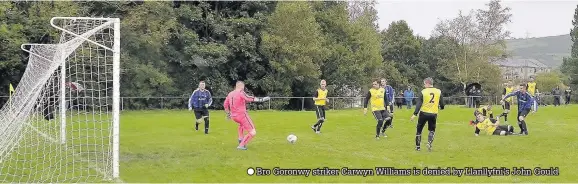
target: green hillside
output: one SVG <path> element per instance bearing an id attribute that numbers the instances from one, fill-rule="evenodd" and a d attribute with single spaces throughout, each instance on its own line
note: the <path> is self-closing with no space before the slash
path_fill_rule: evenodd
<path id="1" fill-rule="evenodd" d="M 507 40 L 507 44 L 508 50 L 514 57 L 518 57 L 525 58 L 536 59 L 540 61 L 549 66 L 558 67 L 562 64 L 563 58 L 570 55 L 570 49 L 572 44 L 571 39 L 569 35 L 561 35 L 559 36 L 554 36 L 535 38 L 517 39 Z"/>

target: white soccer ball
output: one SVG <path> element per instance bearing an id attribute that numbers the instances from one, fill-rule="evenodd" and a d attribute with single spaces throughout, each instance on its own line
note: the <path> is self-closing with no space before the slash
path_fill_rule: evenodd
<path id="1" fill-rule="evenodd" d="M 291 143 L 295 143 L 297 140 L 297 136 L 296 136 L 292 134 L 291 134 L 287 136 L 287 141 Z"/>

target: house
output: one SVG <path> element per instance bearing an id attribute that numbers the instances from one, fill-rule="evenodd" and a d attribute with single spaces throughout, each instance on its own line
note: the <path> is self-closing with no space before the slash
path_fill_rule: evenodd
<path id="1" fill-rule="evenodd" d="M 546 72 L 550 72 L 551 68 L 550 67 L 535 59 L 513 58 L 501 58 L 492 63 L 499 66 L 502 71 L 503 78 L 507 80 L 513 80 L 518 79 L 527 80 L 530 76 L 534 76 L 540 73 Z"/>

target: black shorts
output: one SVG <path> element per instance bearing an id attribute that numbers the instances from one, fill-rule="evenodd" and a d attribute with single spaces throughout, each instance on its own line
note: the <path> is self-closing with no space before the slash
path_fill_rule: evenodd
<path id="1" fill-rule="evenodd" d="M 519 110 L 518 113 L 518 117 L 522 116 L 525 117 L 529 114 L 530 110 L 531 109 L 521 109 L 523 110 Z"/>
<path id="2" fill-rule="evenodd" d="M 196 109 L 194 110 L 195 118 L 197 119 L 201 119 L 203 116 L 207 116 L 208 118 L 209 114 L 209 113 L 208 109 L 203 108 L 201 109 Z"/>
<path id="3" fill-rule="evenodd" d="M 431 131 L 435 131 L 437 118 L 437 114 L 428 113 L 424 112 L 420 112 L 418 119 L 418 121 L 417 126 L 418 130 L 422 130 L 426 123 L 428 124 L 428 130 Z"/>
<path id="4" fill-rule="evenodd" d="M 508 110 L 510 110 L 510 102 L 504 101 L 503 109 Z"/>
<path id="5" fill-rule="evenodd" d="M 508 125 L 500 125 L 497 127 L 496 128 L 492 135 L 500 135 L 502 131 L 506 131 L 506 134 L 511 131 L 508 130 Z"/>
<path id="6" fill-rule="evenodd" d="M 321 119 L 325 120 L 326 119 L 325 110 L 325 106 L 321 105 L 320 106 L 316 106 L 316 116 L 318 120 L 323 120 Z"/>
<path id="7" fill-rule="evenodd" d="M 377 110 L 372 112 L 374 116 L 377 121 L 381 120 L 385 120 L 386 118 L 390 117 L 390 115 L 388 111 L 389 110 Z"/>

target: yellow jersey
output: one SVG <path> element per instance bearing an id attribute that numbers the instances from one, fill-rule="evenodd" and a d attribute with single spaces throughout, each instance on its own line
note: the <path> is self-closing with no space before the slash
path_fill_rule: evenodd
<path id="1" fill-rule="evenodd" d="M 487 109 L 489 107 L 485 106 L 481 106 L 480 108 L 476 109 L 477 114 L 478 113 L 481 113 L 484 117 L 488 117 L 489 116 L 491 118 L 493 118 L 493 113 L 492 111 Z"/>
<path id="2" fill-rule="evenodd" d="M 315 98 L 320 98 L 322 99 L 313 100 L 315 101 L 315 105 L 320 106 L 322 106 L 326 105 L 326 101 L 325 98 L 327 98 L 328 91 L 326 90 L 328 89 L 323 90 L 321 89 L 317 89 L 315 96 Z"/>
<path id="3" fill-rule="evenodd" d="M 536 90 L 536 83 L 534 82 L 531 82 L 527 83 L 527 91 L 533 96 L 535 96 Z"/>
<path id="4" fill-rule="evenodd" d="M 372 88 L 368 91 L 364 104 L 364 108 L 367 108 L 368 103 L 371 103 L 371 107 L 372 111 L 376 111 L 385 110 L 385 90 L 384 88 L 380 88 L 376 89 Z"/>
<path id="5" fill-rule="evenodd" d="M 493 133 L 496 129 L 495 123 L 496 121 L 495 119 L 487 118 L 485 120 L 481 122 L 476 124 L 476 127 L 481 130 L 484 130 L 488 135 L 492 135 Z"/>
<path id="6" fill-rule="evenodd" d="M 422 101 L 420 105 L 416 107 L 416 111 L 414 112 L 414 116 L 415 115 L 420 111 L 425 113 L 436 114 L 439 112 L 439 107 L 441 106 L 443 110 L 443 101 L 440 101 L 441 97 L 441 90 L 436 88 L 431 87 L 433 88 L 426 88 L 421 91 L 421 95 Z"/>
<path id="7" fill-rule="evenodd" d="M 514 90 L 514 88 L 512 87 L 508 87 L 504 88 L 503 96 L 504 94 L 504 96 L 509 94 L 513 92 Z M 504 100 L 510 103 L 513 101 L 513 97 L 507 97 L 509 98 L 506 99 Z"/>

